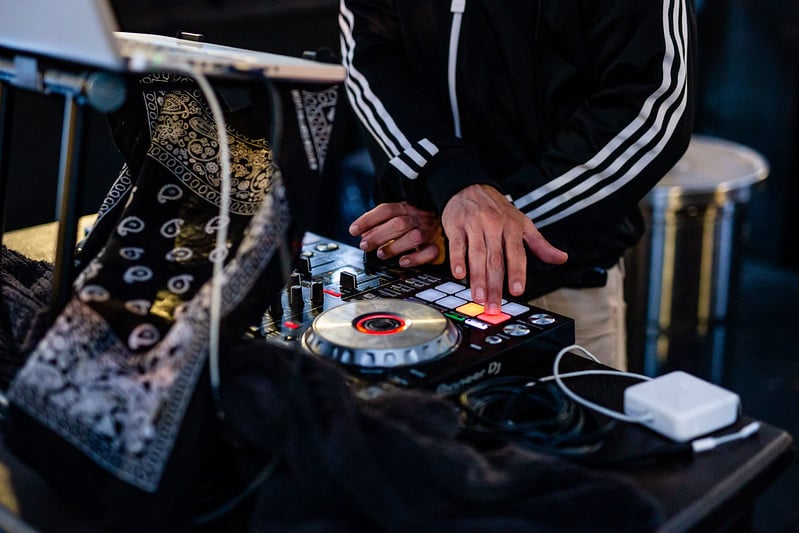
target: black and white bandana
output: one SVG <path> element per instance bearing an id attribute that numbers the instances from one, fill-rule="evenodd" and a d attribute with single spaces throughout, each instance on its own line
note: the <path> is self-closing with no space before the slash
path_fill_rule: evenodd
<path id="1" fill-rule="evenodd" d="M 220 186 L 219 146 L 215 123 L 200 91 L 195 88 L 169 89 L 169 77 L 149 77 L 141 81 L 149 144 L 141 161 L 125 165 L 100 209 L 95 228 L 106 227 L 101 247 L 89 242 L 100 251 L 87 262 L 75 282 L 73 296 L 11 384 L 9 399 L 19 408 L 62 437 L 119 478 L 149 492 L 156 489 L 179 432 L 181 421 L 208 355 L 209 310 L 214 257 L 223 257 L 222 314 L 227 315 L 245 300 L 258 277 L 283 248 L 292 220 L 287 194 L 267 139 L 250 137 L 229 121 L 227 128 L 232 167 L 230 214 L 224 221 L 219 216 Z M 336 87 L 316 92 L 298 89 L 291 91 L 304 158 L 302 172 L 318 172 L 323 162 L 333 116 L 324 110 L 335 105 Z M 216 249 L 216 231 L 227 225 L 228 246 Z"/>

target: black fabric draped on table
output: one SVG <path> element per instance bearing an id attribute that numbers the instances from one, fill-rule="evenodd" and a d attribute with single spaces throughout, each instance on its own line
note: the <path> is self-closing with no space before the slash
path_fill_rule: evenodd
<path id="1" fill-rule="evenodd" d="M 658 507 L 647 495 L 627 481 L 509 445 L 486 450 L 462 438 L 455 404 L 426 392 L 395 392 L 365 403 L 352 395 L 342 371 L 328 362 L 241 335 L 285 284 L 286 254 L 295 256 L 310 215 L 330 133 L 337 88 L 282 87 L 285 140 L 280 155 L 281 186 L 260 124 L 252 122 L 252 110 L 227 113 L 235 182 L 231 220 L 216 219 L 219 186 L 215 130 L 202 96 L 194 86 L 155 77 L 141 81 L 142 97 L 111 122 L 126 162 L 83 249 L 73 298 L 56 317 L 46 318 L 53 267 L 3 248 L 0 317 L 0 377 L 9 389 L 11 408 L 4 435 L 9 447 L 74 502 L 99 515 L 112 531 L 160 531 L 242 529 L 257 531 L 453 531 L 653 530 L 661 520 Z M 219 421 L 209 392 L 207 366 L 209 257 L 226 255 L 221 395 L 226 418 Z M 229 224 L 230 238 L 226 251 L 214 248 L 213 237 L 221 224 Z"/>

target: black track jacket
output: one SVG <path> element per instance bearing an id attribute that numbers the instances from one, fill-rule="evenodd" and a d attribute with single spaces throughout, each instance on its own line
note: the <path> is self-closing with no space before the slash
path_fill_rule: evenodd
<path id="1" fill-rule="evenodd" d="M 349 101 L 365 130 L 380 178 L 375 199 L 380 202 L 403 199 L 440 213 L 448 199 L 462 188 L 475 183 L 493 184 L 530 218 L 549 241 L 570 254 L 569 262 L 555 268 L 529 257 L 528 298 L 565 286 L 582 286 L 586 272 L 609 267 L 640 238 L 644 227 L 637 203 L 680 158 L 688 145 L 693 125 L 694 8 L 691 0 L 341 0 L 339 18 L 343 62 L 348 71 L 346 86 Z"/>

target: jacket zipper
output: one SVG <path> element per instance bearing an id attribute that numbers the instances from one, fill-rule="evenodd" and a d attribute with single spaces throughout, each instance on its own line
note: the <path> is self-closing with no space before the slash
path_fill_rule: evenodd
<path id="1" fill-rule="evenodd" d="M 466 5 L 466 0 L 452 0 L 450 9 L 453 15 L 450 35 L 449 50 L 448 75 L 448 81 L 451 110 L 453 119 L 455 137 L 462 138 L 461 122 L 456 90 L 456 73 L 458 53 L 458 48 L 463 15 Z"/>

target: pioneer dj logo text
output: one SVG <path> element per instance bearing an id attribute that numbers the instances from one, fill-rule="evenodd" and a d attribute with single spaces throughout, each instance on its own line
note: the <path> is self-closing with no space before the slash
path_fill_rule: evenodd
<path id="1" fill-rule="evenodd" d="M 464 377 L 459 380 L 452 383 L 441 383 L 436 389 L 436 394 L 446 395 L 458 393 L 464 388 L 488 376 L 497 375 L 501 374 L 501 363 L 497 361 L 493 361 L 483 368 L 474 373 Z"/>

